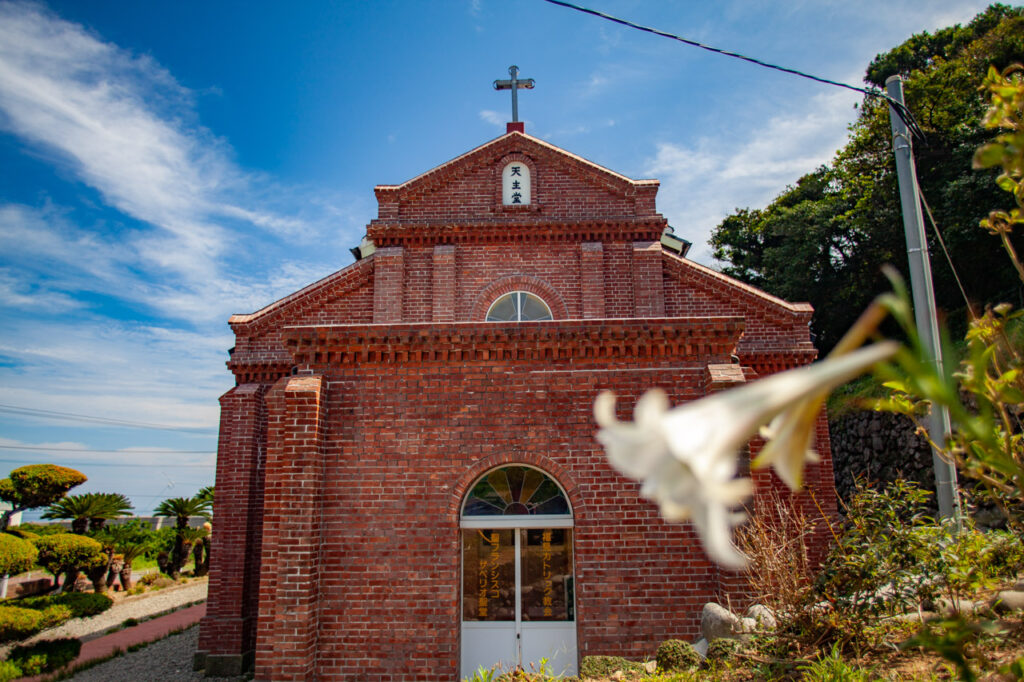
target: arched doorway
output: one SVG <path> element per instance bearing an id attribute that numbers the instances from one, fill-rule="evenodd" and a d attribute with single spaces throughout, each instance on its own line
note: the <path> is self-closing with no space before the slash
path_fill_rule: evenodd
<path id="1" fill-rule="evenodd" d="M 567 496 L 554 479 L 538 469 L 524 465 L 510 465 L 492 469 L 477 480 L 464 500 L 461 513 L 462 575 L 461 677 L 470 677 L 480 667 L 489 668 L 498 663 L 505 669 L 534 664 L 545 658 L 550 672 L 575 676 L 577 665 L 572 511 Z"/>

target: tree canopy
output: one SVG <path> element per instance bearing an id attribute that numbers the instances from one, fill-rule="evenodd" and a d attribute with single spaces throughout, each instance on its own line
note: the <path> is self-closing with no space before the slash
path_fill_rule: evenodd
<path id="1" fill-rule="evenodd" d="M 4 512 L 0 519 L 0 530 L 7 530 L 12 514 L 28 509 L 47 506 L 63 497 L 70 489 L 86 481 L 86 476 L 73 469 L 50 464 L 40 464 L 21 467 L 11 471 L 8 478 L 0 480 L 0 499 L 11 504 L 13 509 Z"/>
<path id="2" fill-rule="evenodd" d="M 107 520 L 129 515 L 133 507 L 129 499 L 121 493 L 86 493 L 79 495 L 71 495 L 51 504 L 41 517 L 45 519 L 72 519 L 72 532 L 83 535 L 87 529 L 98 530 L 102 528 Z"/>
<path id="3" fill-rule="evenodd" d="M 850 139 L 829 164 L 809 172 L 763 209 L 738 209 L 715 229 L 710 240 L 716 258 L 724 262 L 723 272 L 791 301 L 810 301 L 816 311 L 812 326 L 820 349 L 828 351 L 875 295 L 889 288 L 880 268 L 889 262 L 906 275 L 907 263 L 887 104 L 876 98 L 866 98 L 850 131 Z M 927 136 L 926 142 L 915 141 L 915 157 L 922 194 L 931 211 L 972 304 L 1019 298 L 1020 284 L 998 241 L 977 225 L 992 209 L 1007 206 L 1007 196 L 996 188 L 994 170 L 972 170 L 973 152 L 994 135 L 982 123 L 986 103 L 978 89 L 990 65 L 1000 69 L 1011 63 L 1024 61 L 1024 9 L 994 4 L 966 25 L 918 34 L 888 52 L 877 56 L 867 69 L 866 82 L 880 86 L 894 73 L 905 78 L 905 100 Z M 966 304 L 933 230 L 928 229 L 937 301 L 954 322 L 965 317 Z"/>

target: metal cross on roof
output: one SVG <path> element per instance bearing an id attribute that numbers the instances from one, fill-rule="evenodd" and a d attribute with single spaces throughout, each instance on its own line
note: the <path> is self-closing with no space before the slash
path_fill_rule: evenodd
<path id="1" fill-rule="evenodd" d="M 512 79 L 500 80 L 495 80 L 493 84 L 496 90 L 510 89 L 512 94 L 512 122 L 518 122 L 518 110 L 517 91 L 522 88 L 529 89 L 533 89 L 535 84 L 534 79 L 524 79 L 520 80 L 517 78 L 518 70 L 517 66 L 513 65 L 509 67 L 509 73 Z"/>

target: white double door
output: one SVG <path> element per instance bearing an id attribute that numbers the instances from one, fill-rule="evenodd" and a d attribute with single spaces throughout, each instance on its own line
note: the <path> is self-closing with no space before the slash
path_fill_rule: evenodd
<path id="1" fill-rule="evenodd" d="M 577 657 L 573 568 L 573 534 L 570 520 L 548 518 L 543 519 L 544 526 L 536 525 L 539 519 L 518 522 L 508 518 L 464 520 L 462 532 L 463 575 L 461 643 L 461 678 L 471 677 L 481 667 L 488 669 L 496 665 L 507 671 L 521 665 L 526 670 L 539 670 L 542 663 L 550 674 L 576 675 Z"/>

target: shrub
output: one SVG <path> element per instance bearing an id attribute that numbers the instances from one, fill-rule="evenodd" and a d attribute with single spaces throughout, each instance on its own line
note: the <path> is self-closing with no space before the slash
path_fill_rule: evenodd
<path id="1" fill-rule="evenodd" d="M 22 639 L 41 631 L 42 614 L 37 610 L 8 606 L 0 606 L 0 642 L 4 642 Z"/>
<path id="2" fill-rule="evenodd" d="M 143 575 L 137 582 L 142 585 L 146 586 L 154 584 L 156 581 L 161 579 L 163 577 L 157 572 L 152 572 Z"/>
<path id="3" fill-rule="evenodd" d="M 33 539 L 26 536 L 32 535 L 38 537 L 65 533 L 69 532 L 67 528 L 60 524 L 23 523 L 15 528 L 8 530 L 20 535 L 26 539 Z"/>
<path id="4" fill-rule="evenodd" d="M 13 648 L 7 659 L 21 669 L 23 675 L 37 675 L 55 670 L 72 662 L 78 655 L 81 649 L 81 641 L 77 639 L 58 639 L 39 642 L 29 646 L 20 646 Z"/>
<path id="5" fill-rule="evenodd" d="M 700 663 L 700 657 L 689 642 L 675 639 L 671 639 L 660 643 L 656 653 L 656 659 L 659 670 L 667 671 L 680 670 L 686 670 L 696 666 Z"/>
<path id="6" fill-rule="evenodd" d="M 20 668 L 13 663 L 8 661 L 0 661 L 0 682 L 8 682 L 24 676 Z"/>
<path id="7" fill-rule="evenodd" d="M 94 616 L 105 611 L 111 607 L 113 603 L 112 599 L 106 595 L 90 593 L 66 593 L 62 594 L 26 598 L 19 601 L 19 605 L 25 608 L 43 610 L 56 605 L 68 608 L 71 613 L 70 617 L 79 618 Z"/>
<path id="8" fill-rule="evenodd" d="M 62 604 L 54 604 L 39 611 L 41 614 L 40 628 L 44 630 L 53 627 L 69 620 L 73 617 L 73 611 L 69 606 Z"/>
<path id="9" fill-rule="evenodd" d="M 706 655 L 708 660 L 717 661 L 722 661 L 727 660 L 735 656 L 743 647 L 743 643 L 738 640 L 723 638 L 717 638 L 710 642 L 708 648 Z"/>
<path id="10" fill-rule="evenodd" d="M 584 656 L 580 666 L 580 679 L 597 678 L 608 678 L 620 671 L 626 673 L 643 671 L 643 664 L 631 661 L 621 657 L 611 656 Z"/>
<path id="11" fill-rule="evenodd" d="M 102 552 L 102 545 L 94 539 L 74 534 L 64 533 L 37 538 L 34 543 L 39 551 L 38 563 L 55 576 L 66 573 L 65 590 L 73 589 L 75 580 L 80 572 L 106 563 L 106 557 Z"/>
<path id="12" fill-rule="evenodd" d="M 0 533 L 0 575 L 14 575 L 29 570 L 35 563 L 38 553 L 35 547 L 29 542 L 10 533 Z"/>

